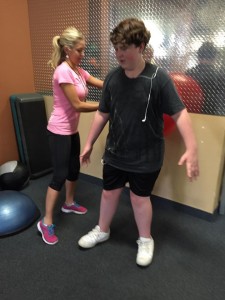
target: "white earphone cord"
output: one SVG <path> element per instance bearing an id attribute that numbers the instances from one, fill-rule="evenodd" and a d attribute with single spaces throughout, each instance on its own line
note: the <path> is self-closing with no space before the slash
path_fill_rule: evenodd
<path id="1" fill-rule="evenodd" d="M 149 93 L 146 107 L 145 112 L 144 119 L 143 117 L 142 122 L 146 122 L 147 116 L 148 107 L 150 102 L 151 95 L 152 85 L 152 80 L 156 77 L 157 73 L 159 67 L 158 66 L 155 72 L 150 79 L 151 81 Z"/>

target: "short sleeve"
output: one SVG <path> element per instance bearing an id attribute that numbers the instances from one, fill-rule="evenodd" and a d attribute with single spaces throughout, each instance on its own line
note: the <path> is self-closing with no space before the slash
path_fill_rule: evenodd
<path id="1" fill-rule="evenodd" d="M 67 68 L 63 67 L 65 68 L 60 68 L 56 69 L 54 76 L 56 80 L 57 78 L 58 84 L 66 83 L 69 83 L 74 84 L 74 77 L 72 72 L 74 72 L 71 69 Z"/>
<path id="2" fill-rule="evenodd" d="M 164 70 L 162 75 L 164 84 L 162 86 L 161 91 L 162 109 L 163 113 L 170 115 L 173 115 L 177 113 L 185 108 L 185 106 L 183 102 L 179 96 L 175 86 L 170 76 Z"/>
<path id="3" fill-rule="evenodd" d="M 91 76 L 89 72 L 81 68 L 79 68 L 79 70 L 82 76 L 85 80 L 86 82 L 90 76 Z"/>

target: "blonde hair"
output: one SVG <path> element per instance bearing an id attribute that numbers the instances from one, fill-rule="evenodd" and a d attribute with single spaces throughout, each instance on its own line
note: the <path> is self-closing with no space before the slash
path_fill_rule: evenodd
<path id="1" fill-rule="evenodd" d="M 57 36 L 53 37 L 52 43 L 53 47 L 53 51 L 52 56 L 48 63 L 54 69 L 64 61 L 65 61 L 66 57 L 65 47 L 67 47 L 71 50 L 79 41 L 84 40 L 82 33 L 78 31 L 75 27 L 67 27 L 69 28 L 65 29 L 61 36 Z"/>

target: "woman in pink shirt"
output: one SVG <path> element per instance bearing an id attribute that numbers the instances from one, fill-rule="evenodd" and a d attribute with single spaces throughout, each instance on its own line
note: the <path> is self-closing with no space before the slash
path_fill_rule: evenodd
<path id="1" fill-rule="evenodd" d="M 44 218 L 38 222 L 37 227 L 42 236 L 43 241 L 49 245 L 53 245 L 57 243 L 58 239 L 54 232 L 53 213 L 58 196 L 65 182 L 66 189 L 66 197 L 65 202 L 61 209 L 64 213 L 70 213 L 85 214 L 88 210 L 74 201 L 75 186 L 79 175 L 80 167 L 79 154 L 80 156 L 80 139 L 78 129 L 79 118 L 81 112 L 88 112 L 97 111 L 99 103 L 89 103 L 85 101 L 88 91 L 87 84 L 101 89 L 104 82 L 92 76 L 86 71 L 79 66 L 84 55 L 85 45 L 85 41 L 83 36 L 75 27 L 69 27 L 63 32 L 61 36 L 55 36 L 53 39 L 53 49 L 52 57 L 49 63 L 55 69 L 53 77 L 53 95 L 54 99 L 53 110 L 49 120 L 47 128 L 48 132 L 50 149 L 52 157 L 53 172 L 53 176 L 48 188 L 46 197 L 45 214 Z"/>

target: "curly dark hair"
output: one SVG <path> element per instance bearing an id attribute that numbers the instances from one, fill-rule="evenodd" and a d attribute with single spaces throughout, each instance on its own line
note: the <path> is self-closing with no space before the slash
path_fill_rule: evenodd
<path id="1" fill-rule="evenodd" d="M 120 44 L 128 45 L 135 44 L 136 46 L 140 46 L 142 42 L 143 44 L 144 42 L 145 46 L 147 45 L 149 41 L 151 36 L 150 31 L 147 30 L 143 21 L 136 18 L 129 18 L 120 22 L 114 29 L 110 34 L 110 41 L 111 41 L 113 45 Z"/>

